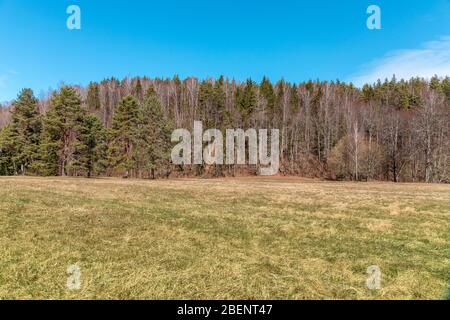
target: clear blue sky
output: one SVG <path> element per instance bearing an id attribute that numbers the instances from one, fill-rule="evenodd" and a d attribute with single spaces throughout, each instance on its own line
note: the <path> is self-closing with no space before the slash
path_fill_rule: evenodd
<path id="1" fill-rule="evenodd" d="M 442 75 L 450 73 L 450 0 L 411 1 L 391 0 L 302 1 L 298 0 L 229 0 L 223 1 L 201 0 L 177 1 L 64 0 L 31 1 L 27 0 L 0 0 L 0 101 L 14 99 L 21 88 L 30 86 L 38 96 L 40 91 L 56 88 L 61 81 L 71 84 L 86 84 L 92 80 L 97 81 L 113 76 L 120 78 L 127 76 L 171 77 L 177 73 L 180 77 L 193 76 L 203 78 L 223 75 L 240 80 L 250 77 L 258 81 L 265 74 L 272 80 L 283 78 L 293 82 L 315 79 L 330 80 L 337 79 L 360 82 L 388 73 L 427 75 L 437 70 Z M 366 25 L 366 8 L 373 3 L 380 6 L 382 14 L 382 30 L 367 30 Z M 82 30 L 71 30 L 66 29 L 66 9 L 71 3 L 81 7 Z"/>

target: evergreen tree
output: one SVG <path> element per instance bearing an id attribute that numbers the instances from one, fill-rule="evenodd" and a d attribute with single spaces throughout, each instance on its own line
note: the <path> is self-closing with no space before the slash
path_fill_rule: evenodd
<path id="1" fill-rule="evenodd" d="M 133 89 L 132 92 L 133 97 L 140 103 L 142 103 L 144 98 L 143 90 L 141 82 L 139 78 L 137 78 L 136 83 L 136 84 Z"/>
<path id="2" fill-rule="evenodd" d="M 257 106 L 257 88 L 254 82 L 250 79 L 248 79 L 243 89 L 237 90 L 236 94 L 236 98 L 237 108 L 241 114 L 244 126 L 248 126 L 248 120 L 250 116 Z"/>
<path id="3" fill-rule="evenodd" d="M 263 77 L 263 79 L 260 85 L 260 89 L 261 95 L 265 98 L 267 105 L 268 108 L 272 113 L 274 108 L 276 99 L 275 98 L 273 87 L 269 79 L 265 77 Z"/>
<path id="4" fill-rule="evenodd" d="M 17 174 L 17 165 L 14 160 L 16 153 L 15 141 L 14 137 L 12 133 L 11 125 L 7 125 L 0 130 L 0 175 L 13 175 Z"/>
<path id="5" fill-rule="evenodd" d="M 140 110 L 139 140 L 141 146 L 139 150 L 140 167 L 147 172 L 150 178 L 155 179 L 157 173 L 166 173 L 170 165 L 170 158 L 171 142 L 170 138 L 172 130 L 172 125 L 164 117 L 159 99 L 156 95 L 150 92 L 146 96 L 145 102 Z"/>
<path id="6" fill-rule="evenodd" d="M 441 82 L 440 85 L 440 89 L 439 91 L 443 93 L 446 97 L 447 100 L 450 104 L 450 77 L 446 76 Z"/>
<path id="7" fill-rule="evenodd" d="M 113 119 L 113 123 L 111 133 L 111 141 L 109 149 L 109 160 L 114 169 L 121 171 L 124 175 L 124 177 L 132 177 L 136 176 L 138 155 L 140 146 L 139 143 L 139 105 L 135 98 L 131 96 L 127 96 L 120 101 Z"/>
<path id="8" fill-rule="evenodd" d="M 86 102 L 89 110 L 91 111 L 95 111 L 100 110 L 101 106 L 100 97 L 100 92 L 99 85 L 96 83 L 92 82 L 88 85 L 87 92 L 87 97 Z"/>
<path id="9" fill-rule="evenodd" d="M 145 95 L 146 98 L 151 95 L 153 95 L 157 96 L 157 93 L 153 85 L 151 85 L 146 92 Z"/>
<path id="10" fill-rule="evenodd" d="M 85 110 L 81 108 L 81 101 L 77 92 L 69 86 L 65 86 L 57 93 L 53 94 L 50 104 L 50 108 L 44 120 L 41 147 L 41 163 L 40 167 L 43 174 L 48 175 L 58 175 L 65 176 L 72 173 L 71 170 L 76 168 L 78 149 L 80 146 L 80 133 L 86 114 Z"/>
<path id="11" fill-rule="evenodd" d="M 80 135 L 77 143 L 75 159 L 76 159 L 74 166 L 82 172 L 89 178 L 102 173 L 107 169 L 107 163 L 106 159 L 107 155 L 107 140 L 106 131 L 98 117 L 94 115 L 86 116 L 80 128 Z"/>
<path id="12" fill-rule="evenodd" d="M 295 112 L 298 111 L 299 108 L 300 98 L 298 94 L 297 87 L 294 83 L 291 87 L 289 100 L 289 104 L 291 107 L 291 112 Z"/>
<path id="13" fill-rule="evenodd" d="M 213 98 L 214 104 L 218 114 L 217 124 L 216 127 L 221 127 L 223 130 L 225 126 L 231 123 L 231 117 L 230 113 L 226 109 L 226 94 L 224 90 L 224 77 L 222 76 L 214 83 L 213 94 Z"/>
<path id="14" fill-rule="evenodd" d="M 217 118 L 216 109 L 214 109 L 213 84 L 209 81 L 202 81 L 199 88 L 198 100 L 198 104 L 200 112 L 202 116 L 200 120 L 202 120 L 205 124 L 205 126 L 211 127 L 215 127 Z"/>
<path id="15" fill-rule="evenodd" d="M 434 90 L 439 91 L 440 87 L 440 81 L 438 76 L 436 75 L 434 75 L 430 80 L 430 88 Z"/>
<path id="16" fill-rule="evenodd" d="M 375 91 L 371 85 L 367 84 L 365 84 L 362 89 L 361 95 L 363 100 L 367 103 L 373 99 L 375 95 Z"/>
<path id="17" fill-rule="evenodd" d="M 13 102 L 11 116 L 11 131 L 12 139 L 14 139 L 14 152 L 13 157 L 18 171 L 22 174 L 26 174 L 28 170 L 38 158 L 39 143 L 41 128 L 41 120 L 38 108 L 38 101 L 34 96 L 32 89 L 23 89 L 16 100 Z"/>

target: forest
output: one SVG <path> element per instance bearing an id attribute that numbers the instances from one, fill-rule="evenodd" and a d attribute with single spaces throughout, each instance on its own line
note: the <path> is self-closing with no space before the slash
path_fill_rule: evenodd
<path id="1" fill-rule="evenodd" d="M 113 78 L 91 83 L 85 87 L 64 85 L 37 98 L 31 89 L 23 89 L 15 100 L 0 107 L 0 175 L 149 178 L 246 176 L 258 174 L 258 165 L 193 165 L 187 166 L 173 165 L 170 159 L 172 130 L 179 128 L 192 129 L 194 121 L 202 121 L 205 127 L 223 130 L 230 128 L 280 129 L 280 175 L 287 175 L 334 180 L 450 183 L 450 77 L 441 78 L 398 80 L 394 77 L 358 88 L 353 85 L 337 81 L 310 81 L 296 84 L 281 80 L 273 83 L 266 77 L 259 83 L 252 80 L 240 81 L 224 78 L 200 80 L 192 77 L 183 80 L 176 76 L 171 79 L 152 79 L 145 77 L 126 78 L 122 80 Z"/>

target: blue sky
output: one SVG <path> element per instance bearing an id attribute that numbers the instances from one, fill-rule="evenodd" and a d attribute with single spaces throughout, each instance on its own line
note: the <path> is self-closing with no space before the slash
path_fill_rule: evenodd
<path id="1" fill-rule="evenodd" d="M 57 87 L 59 83 L 82 84 L 113 76 L 120 78 L 127 76 L 171 77 L 177 73 L 180 77 L 195 76 L 204 78 L 222 75 L 240 80 L 250 77 L 259 81 L 264 74 L 275 80 L 282 78 L 295 82 L 312 79 L 353 81 L 358 84 L 395 73 L 401 77 L 416 75 L 427 76 L 437 73 L 442 76 L 450 74 L 450 0 L 407 1 L 399 0 L 378 0 L 316 1 L 284 0 L 271 1 L 257 0 L 198 1 L 78 0 L 67 1 L 63 0 L 31 1 L 27 0 L 0 0 L 0 102 L 14 99 L 21 88 L 30 86 L 36 93 Z M 372 4 L 379 5 L 382 15 L 382 30 L 368 30 L 366 8 Z M 81 8 L 82 30 L 68 30 L 66 8 L 74 3 Z"/>

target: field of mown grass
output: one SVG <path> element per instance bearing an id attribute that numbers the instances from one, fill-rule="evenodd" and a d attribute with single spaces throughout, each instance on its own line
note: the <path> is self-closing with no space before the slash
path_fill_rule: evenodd
<path id="1" fill-rule="evenodd" d="M 449 185 L 371 183 L 341 183 L 279 178 L 254 178 L 203 180 L 136 181 L 116 179 L 0 178 L 0 299 L 355 299 L 445 299 L 450 275 Z M 382 290 L 370 290 L 366 287 L 367 267 L 378 264 L 382 272 Z M 77 263 L 81 270 L 81 289 L 75 292 L 67 289 L 67 267 Z"/>

